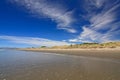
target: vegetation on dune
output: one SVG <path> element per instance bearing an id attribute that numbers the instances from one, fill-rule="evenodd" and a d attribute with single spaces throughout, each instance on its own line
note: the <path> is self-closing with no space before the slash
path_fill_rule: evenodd
<path id="1" fill-rule="evenodd" d="M 105 43 L 89 43 L 75 44 L 67 45 L 61 46 L 57 46 L 49 47 L 45 46 L 37 47 L 32 47 L 32 49 L 77 49 L 77 48 L 81 49 L 85 49 L 98 48 L 118 48 L 119 47 L 120 49 L 120 42 L 109 42 Z"/>
<path id="2" fill-rule="evenodd" d="M 39 48 L 47 48 L 47 46 L 42 46 Z"/>
<path id="3" fill-rule="evenodd" d="M 110 42 L 106 43 L 89 43 L 77 44 L 71 45 L 73 44 L 70 45 L 58 46 L 54 46 L 51 48 L 55 49 L 53 48 L 57 49 L 56 48 L 60 49 L 64 49 L 75 48 L 83 48 L 81 49 L 88 48 L 113 48 L 120 47 L 120 42 Z"/>

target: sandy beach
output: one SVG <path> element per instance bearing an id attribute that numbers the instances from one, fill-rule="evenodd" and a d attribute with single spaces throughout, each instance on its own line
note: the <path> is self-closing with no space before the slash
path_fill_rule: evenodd
<path id="1" fill-rule="evenodd" d="M 84 55 L 82 54 L 83 52 L 85 56 L 94 56 L 104 57 L 115 58 L 115 59 L 100 58 L 94 57 L 96 58 L 90 57 L 77 56 L 61 55 L 57 55 L 53 53 L 36 52 L 28 51 L 24 51 L 9 49 L 7 49 L 0 51 L 0 80 L 120 80 L 120 59 L 116 59 L 117 58 L 119 58 L 119 53 L 118 55 L 114 55 L 111 53 L 110 52 L 108 57 L 107 53 L 103 53 L 106 55 L 102 56 L 104 54 L 100 53 L 99 52 L 97 56 L 96 53 L 97 51 L 93 53 L 93 51 L 89 54 L 87 50 L 86 53 L 83 49 L 83 51 L 77 50 L 51 50 L 47 52 L 59 52 L 62 54 L 67 54 L 67 51 L 69 54 Z"/>
<path id="2" fill-rule="evenodd" d="M 98 49 L 45 49 L 33 48 L 35 49 L 30 48 L 28 49 L 19 49 L 21 50 L 28 51 L 41 52 L 54 53 L 59 54 L 74 55 L 79 56 L 92 57 L 107 58 L 116 59 L 120 59 L 120 48 L 112 48 L 114 49 L 110 48 Z"/>

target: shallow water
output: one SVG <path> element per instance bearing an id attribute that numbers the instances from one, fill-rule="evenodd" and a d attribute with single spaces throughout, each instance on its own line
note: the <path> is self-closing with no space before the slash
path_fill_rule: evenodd
<path id="1" fill-rule="evenodd" d="M 13 50 L 0 50 L 0 80 L 120 80 L 120 60 L 107 59 L 88 57 L 76 56 L 64 55 L 60 55 L 48 53 L 34 52 L 29 52 Z"/>

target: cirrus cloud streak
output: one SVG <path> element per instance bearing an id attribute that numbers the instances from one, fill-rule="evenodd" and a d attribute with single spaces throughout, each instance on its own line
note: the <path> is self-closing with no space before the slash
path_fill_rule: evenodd
<path id="1" fill-rule="evenodd" d="M 43 38 L 33 37 L 24 37 L 10 36 L 0 36 L 0 40 L 6 40 L 13 43 L 20 44 L 24 44 L 36 46 L 49 46 L 47 47 L 54 46 L 58 46 L 65 45 L 69 45 L 69 43 L 61 41 L 51 40 Z"/>
<path id="2" fill-rule="evenodd" d="M 57 23 L 57 27 L 58 29 L 62 29 L 67 31 L 71 33 L 76 33 L 77 31 L 72 27 L 72 23 L 75 21 L 72 15 L 73 11 L 67 11 L 67 9 L 63 8 L 62 5 L 50 3 L 49 1 L 45 0 L 12 0 L 13 3 L 20 5 L 24 7 L 32 13 L 36 15 L 45 17 L 51 19 L 51 20 L 56 22 Z"/>

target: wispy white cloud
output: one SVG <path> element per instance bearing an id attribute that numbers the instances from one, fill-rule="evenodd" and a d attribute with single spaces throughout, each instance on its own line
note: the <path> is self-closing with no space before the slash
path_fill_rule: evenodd
<path id="1" fill-rule="evenodd" d="M 107 32 L 106 34 L 102 33 L 100 33 L 92 29 L 85 27 L 83 27 L 83 31 L 78 38 L 80 40 L 84 42 L 105 42 L 110 41 L 110 37 L 109 39 L 110 35 L 109 37 L 110 33 L 108 36 Z"/>
<path id="2" fill-rule="evenodd" d="M 91 6 L 95 6 L 93 7 L 99 8 L 103 6 L 105 2 L 109 1 L 107 0 L 85 0 L 85 3 L 90 7 Z"/>
<path id="3" fill-rule="evenodd" d="M 0 41 L 1 39 L 9 41 L 13 43 L 20 44 L 24 44 L 36 46 L 56 46 L 65 45 L 69 45 L 69 43 L 61 41 L 51 40 L 42 38 L 34 37 L 24 37 L 10 36 L 0 36 Z"/>
<path id="4" fill-rule="evenodd" d="M 100 33 L 92 29 L 85 27 L 83 27 L 83 31 L 77 38 L 69 39 L 68 42 L 72 42 L 76 43 L 77 42 L 84 43 L 89 42 L 87 43 L 94 42 L 100 42 L 98 43 L 105 42 L 118 41 L 119 41 L 120 37 L 119 38 L 120 30 L 117 30 L 116 32 L 116 28 L 114 29 L 112 29 L 104 34 L 105 33 Z"/>
<path id="5" fill-rule="evenodd" d="M 85 41 L 92 42 L 104 42 L 118 40 L 120 39 L 118 36 L 118 35 L 120 32 L 119 28 L 120 22 L 120 21 L 117 21 L 118 18 L 116 17 L 119 15 L 117 11 L 118 8 L 119 10 L 120 6 L 120 3 L 117 3 L 120 1 L 116 0 L 111 4 L 111 2 L 107 0 L 85 0 L 90 2 L 85 4 L 87 4 L 86 8 L 85 8 L 88 13 L 85 18 L 91 23 L 89 25 L 85 25 L 86 27 L 83 26 L 82 28 L 83 30 L 80 35 L 81 36 L 79 36 L 75 39 L 79 39 L 76 41 L 87 42 Z M 99 9 L 99 13 L 98 11 Z"/>
<path id="6" fill-rule="evenodd" d="M 113 22 L 117 19 L 116 16 L 116 11 L 115 11 L 119 6 L 120 8 L 120 4 L 118 4 L 114 6 L 109 9 L 110 10 L 106 10 L 100 11 L 102 12 L 91 17 L 89 21 L 91 22 L 91 25 L 89 26 L 95 27 L 93 28 L 100 29 L 104 27 L 104 26 L 113 28 L 110 26 L 112 22 Z"/>
<path id="7" fill-rule="evenodd" d="M 78 39 L 70 39 L 67 41 L 75 43 L 76 42 L 82 42 Z"/>
<path id="8" fill-rule="evenodd" d="M 21 5 L 28 9 L 28 10 L 34 14 L 37 14 L 39 16 L 43 16 L 47 18 L 50 18 L 51 20 L 56 22 L 57 24 L 57 28 L 59 29 L 63 29 L 69 32 L 74 33 L 77 31 L 70 25 L 74 22 L 74 19 L 72 15 L 73 11 L 66 11 L 68 10 L 64 8 L 59 4 L 55 4 L 51 3 L 46 0 L 11 0 L 17 4 Z"/>
<path id="9" fill-rule="evenodd" d="M 120 39 L 120 38 L 116 38 L 120 32 L 119 28 L 120 22 L 120 21 L 117 21 L 118 18 L 116 17 L 120 14 L 116 11 L 120 8 L 120 0 L 84 0 L 85 2 L 84 8 L 83 10 L 87 13 L 80 16 L 84 16 L 85 22 L 86 20 L 91 24 L 84 25 L 80 28 L 82 28 L 82 31 L 79 36 L 76 37 L 78 38 L 67 40 L 70 42 L 103 42 L 116 40 Z M 40 16 L 45 16 L 43 17 L 49 18 L 57 23 L 57 27 L 58 29 L 62 29 L 72 33 L 76 33 L 77 32 L 72 25 L 73 24 L 75 20 L 73 16 L 72 17 L 73 11 L 68 11 L 60 5 L 49 2 L 46 0 L 11 0 L 14 1 L 16 3 L 21 5 L 28 9 L 28 10 L 34 14 L 36 14 Z"/>

